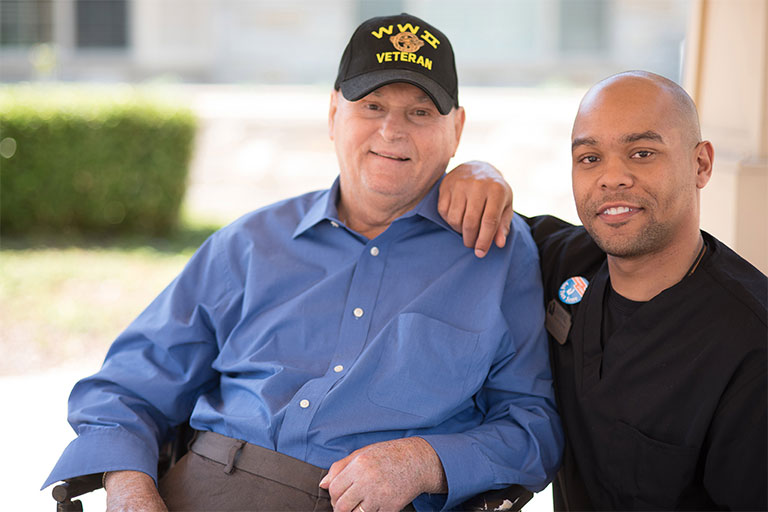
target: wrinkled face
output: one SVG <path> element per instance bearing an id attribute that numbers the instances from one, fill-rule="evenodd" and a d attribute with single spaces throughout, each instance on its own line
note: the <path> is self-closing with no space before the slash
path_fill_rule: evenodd
<path id="1" fill-rule="evenodd" d="M 610 255 L 629 258 L 658 252 L 673 243 L 677 235 L 698 225 L 698 189 L 705 184 L 697 173 L 698 165 L 696 156 L 701 147 L 685 128 L 668 94 L 647 81 L 626 79 L 589 93 L 582 102 L 572 133 L 572 171 L 573 191 L 579 216 L 586 229 L 601 248 Z"/>
<path id="2" fill-rule="evenodd" d="M 464 110 L 456 107 L 447 115 L 441 115 L 432 101 L 420 88 L 404 83 L 396 83 L 381 87 L 356 102 L 348 102 L 338 90 L 332 94 L 329 116 L 329 129 L 331 138 L 334 142 L 340 167 L 342 201 L 383 200 L 413 206 L 424 196 L 445 170 L 458 145 L 464 121 Z"/>

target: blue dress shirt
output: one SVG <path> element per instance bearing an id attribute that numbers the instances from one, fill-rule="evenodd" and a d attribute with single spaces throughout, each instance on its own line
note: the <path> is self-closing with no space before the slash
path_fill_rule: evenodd
<path id="1" fill-rule="evenodd" d="M 443 464 L 449 488 L 448 496 L 422 496 L 415 502 L 419 509 L 449 508 L 482 491 L 518 483 L 536 491 L 545 487 L 559 465 L 564 436 L 555 407 L 549 365 L 538 255 L 527 225 L 516 216 L 507 247 L 493 250 L 483 259 L 477 259 L 437 213 L 437 184 L 413 210 L 395 220 L 385 232 L 370 240 L 344 227 L 335 209 L 339 191 L 338 179 L 332 188 L 283 201 L 247 215 L 212 235 L 198 250 L 181 273 L 114 342 L 99 373 L 78 383 L 71 394 L 69 420 L 79 436 L 69 445 L 44 485 L 78 475 L 123 469 L 142 471 L 156 478 L 158 445 L 175 425 L 191 417 L 191 427 L 239 438 L 325 468 L 363 445 L 409 436 L 420 436 L 431 444 Z"/>

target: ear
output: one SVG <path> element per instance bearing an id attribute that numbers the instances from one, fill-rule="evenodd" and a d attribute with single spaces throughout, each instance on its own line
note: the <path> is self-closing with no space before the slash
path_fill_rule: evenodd
<path id="1" fill-rule="evenodd" d="M 455 144 L 452 156 L 455 156 L 460 140 L 462 134 L 465 121 L 465 111 L 463 107 L 456 107 L 454 114 Z"/>
<path id="2" fill-rule="evenodd" d="M 711 177 L 714 157 L 714 148 L 710 141 L 702 141 L 697 146 L 694 153 L 697 170 L 696 175 L 696 180 L 697 188 L 702 189 L 707 184 Z"/>
<path id="3" fill-rule="evenodd" d="M 330 101 L 328 123 L 329 137 L 333 142 L 334 136 L 335 117 L 338 106 L 338 91 L 334 90 L 331 93 Z"/>

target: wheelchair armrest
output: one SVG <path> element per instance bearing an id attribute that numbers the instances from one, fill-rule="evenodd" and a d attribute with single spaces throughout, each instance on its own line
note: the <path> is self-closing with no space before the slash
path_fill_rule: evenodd
<path id="1" fill-rule="evenodd" d="M 71 478 L 53 487 L 52 492 L 53 498 L 58 502 L 57 511 L 61 512 L 76 511 L 82 511 L 82 504 L 78 501 L 71 502 L 71 499 L 93 491 L 102 487 L 102 473 L 97 473 Z"/>
<path id="2" fill-rule="evenodd" d="M 460 509 L 470 511 L 490 511 L 494 510 L 515 512 L 520 510 L 533 496 L 532 492 L 519 485 L 513 485 L 507 488 L 496 490 L 490 490 L 478 495 L 463 503 Z"/>
<path id="3" fill-rule="evenodd" d="M 57 503 L 57 512 L 83 512 L 82 503 L 78 500 L 72 501 L 72 499 L 100 488 L 102 488 L 102 479 L 103 473 L 96 473 L 68 479 L 52 488 L 52 496 Z M 191 439 L 194 432 L 187 422 L 175 427 L 174 436 L 160 447 L 158 466 L 158 478 L 162 477 L 187 451 L 187 446 Z"/>

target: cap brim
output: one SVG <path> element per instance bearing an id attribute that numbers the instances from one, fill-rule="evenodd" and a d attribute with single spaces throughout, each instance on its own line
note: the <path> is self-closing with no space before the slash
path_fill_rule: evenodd
<path id="1" fill-rule="evenodd" d="M 411 84 L 420 88 L 427 94 L 434 103 L 441 114 L 447 115 L 455 105 L 455 101 L 451 97 L 438 83 L 420 73 L 402 69 L 389 69 L 385 70 L 372 71 L 341 82 L 340 87 L 343 97 L 349 101 L 357 101 L 373 91 L 385 85 L 402 82 Z"/>

